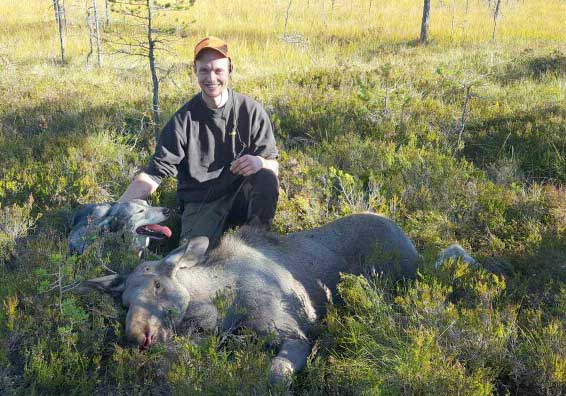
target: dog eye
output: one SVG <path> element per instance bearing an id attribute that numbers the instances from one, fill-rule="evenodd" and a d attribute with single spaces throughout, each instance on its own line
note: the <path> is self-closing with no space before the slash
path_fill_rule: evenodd
<path id="1" fill-rule="evenodd" d="M 161 287 L 161 286 L 159 281 L 155 281 L 154 285 L 156 289 L 160 289 Z"/>

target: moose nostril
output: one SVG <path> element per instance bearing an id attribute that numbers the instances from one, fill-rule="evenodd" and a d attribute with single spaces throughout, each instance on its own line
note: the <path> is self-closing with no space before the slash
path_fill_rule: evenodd
<path id="1" fill-rule="evenodd" d="M 153 338 L 155 337 L 148 332 L 145 332 L 143 336 L 143 341 L 140 345 L 140 350 L 146 350 L 150 348 L 150 347 L 154 342 Z"/>

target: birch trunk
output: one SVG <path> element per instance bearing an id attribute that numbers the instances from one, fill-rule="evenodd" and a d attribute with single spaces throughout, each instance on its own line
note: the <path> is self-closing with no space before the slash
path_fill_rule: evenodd
<path id="1" fill-rule="evenodd" d="M 97 4 L 96 0 L 93 0 L 93 4 L 94 24 L 96 37 L 97 49 L 97 57 L 98 67 L 101 67 L 102 63 L 102 58 L 101 39 L 99 21 L 98 13 L 97 8 Z"/>
<path id="2" fill-rule="evenodd" d="M 426 44 L 428 41 L 428 31 L 429 27 L 430 11 L 430 0 L 424 0 L 423 13 L 421 28 L 420 41 L 421 44 Z"/>
<path id="3" fill-rule="evenodd" d="M 64 12 L 59 0 L 53 0 L 54 9 L 57 23 L 58 24 L 59 38 L 61 53 L 61 61 L 63 65 L 65 62 L 65 33 L 63 17 L 63 12 Z"/>

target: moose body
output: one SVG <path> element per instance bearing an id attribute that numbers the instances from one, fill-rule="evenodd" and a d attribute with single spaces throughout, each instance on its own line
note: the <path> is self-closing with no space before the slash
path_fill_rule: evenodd
<path id="1" fill-rule="evenodd" d="M 173 323 L 189 320 L 201 328 L 231 330 L 243 326 L 251 328 L 260 334 L 273 334 L 280 351 L 271 363 L 272 381 L 284 380 L 304 366 L 311 348 L 308 339 L 309 330 L 316 321 L 325 315 L 325 308 L 331 294 L 335 293 L 341 272 L 359 274 L 375 271 L 391 272 L 396 277 L 414 277 L 421 258 L 413 244 L 398 226 L 387 218 L 368 213 L 348 216 L 316 229 L 281 236 L 246 227 L 224 237 L 216 248 L 207 253 L 208 241 L 205 237 L 196 237 L 161 260 L 141 263 L 126 279 L 114 275 L 89 281 L 86 285 L 121 294 L 123 303 L 128 309 L 125 332 L 143 348 L 168 338 L 171 330 L 166 324 L 173 316 Z M 225 312 L 219 312 L 215 300 L 222 295 L 229 304 Z"/>

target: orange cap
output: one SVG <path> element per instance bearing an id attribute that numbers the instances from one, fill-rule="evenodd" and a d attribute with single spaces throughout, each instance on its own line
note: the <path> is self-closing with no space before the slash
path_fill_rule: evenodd
<path id="1" fill-rule="evenodd" d="M 224 56 L 231 60 L 228 50 L 228 46 L 227 43 L 220 39 L 212 36 L 209 36 L 199 41 L 195 47 L 194 52 L 194 61 L 196 61 L 199 55 L 203 50 L 208 49 L 212 49 L 220 53 Z"/>

